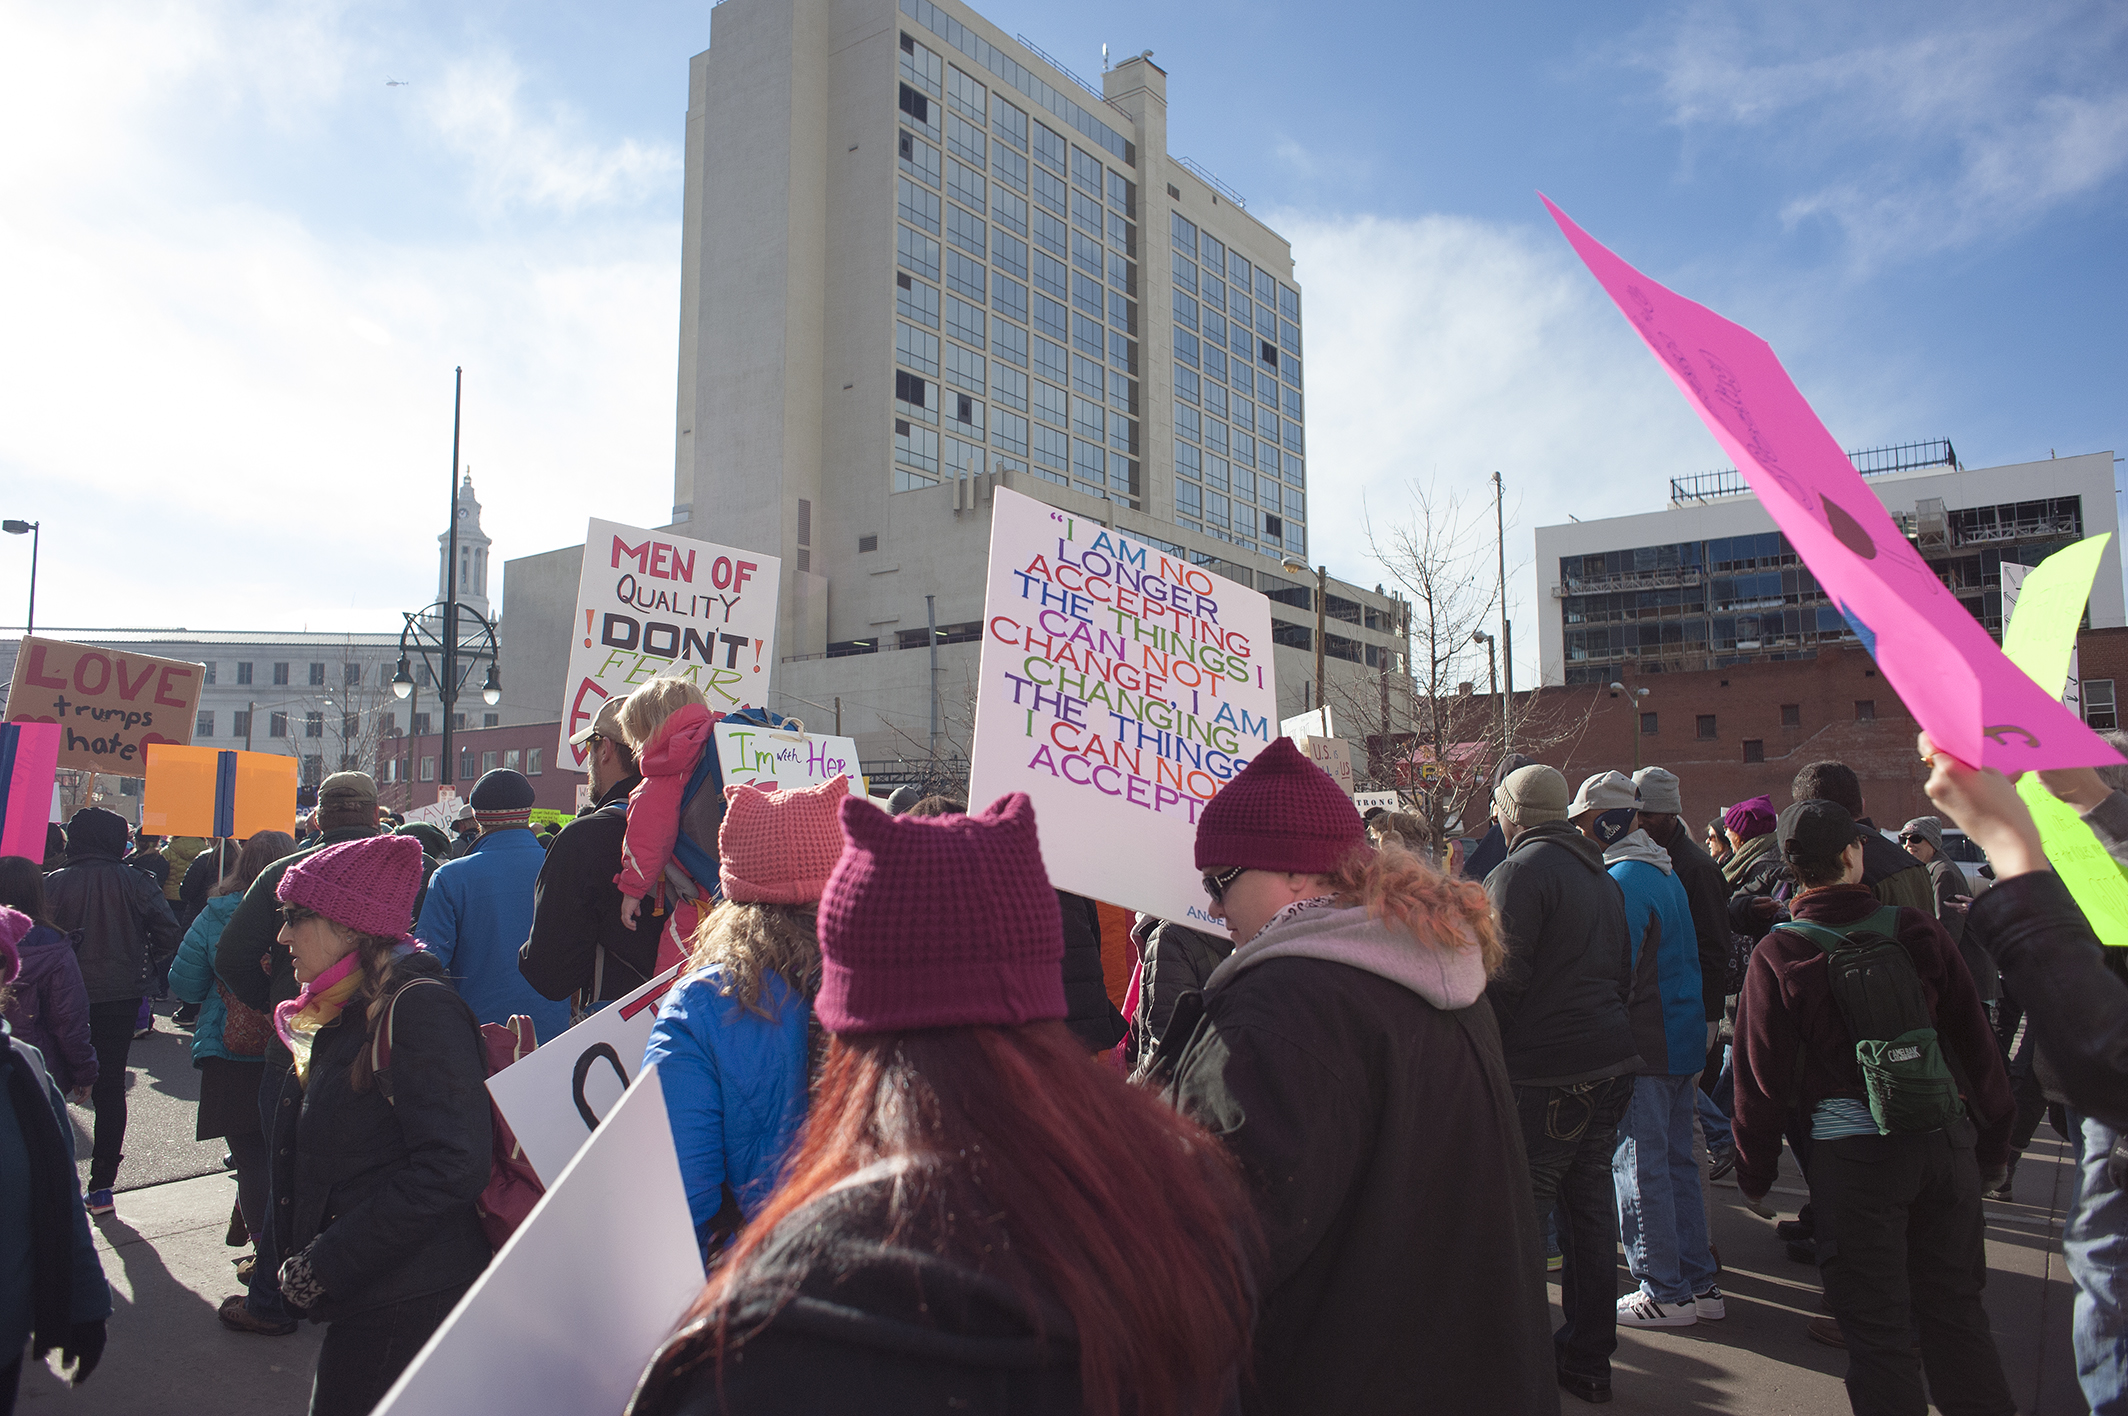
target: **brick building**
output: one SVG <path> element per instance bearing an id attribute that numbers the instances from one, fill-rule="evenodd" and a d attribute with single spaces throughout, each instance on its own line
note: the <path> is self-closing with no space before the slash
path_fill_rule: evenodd
<path id="1" fill-rule="evenodd" d="M 560 723 L 554 722 L 453 730 L 452 749 L 457 761 L 450 788 L 466 799 L 482 773 L 500 767 L 522 772 L 535 788 L 535 808 L 574 812 L 578 807 L 577 787 L 588 779 L 576 772 L 557 770 L 553 760 L 560 739 Z M 373 774 L 378 784 L 380 804 L 390 809 L 405 810 L 434 803 L 439 797 L 438 768 L 442 745 L 440 734 L 414 736 L 396 735 L 383 742 Z"/>

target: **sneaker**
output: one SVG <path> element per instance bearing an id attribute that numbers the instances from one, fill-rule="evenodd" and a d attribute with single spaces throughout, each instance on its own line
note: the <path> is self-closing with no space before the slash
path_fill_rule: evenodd
<path id="1" fill-rule="evenodd" d="M 1693 1305 L 1696 1317 L 1703 1321 L 1720 1321 L 1726 1317 L 1724 1296 L 1718 1286 L 1711 1286 L 1707 1291 L 1694 1295 Z"/>
<path id="2" fill-rule="evenodd" d="M 2014 1202 L 2013 1184 L 2007 1181 L 1998 1188 L 1984 1191 L 1984 1197 L 1988 1199 L 2005 1202 Z"/>
<path id="3" fill-rule="evenodd" d="M 239 1294 L 227 1297 L 218 1309 L 218 1318 L 224 1326 L 236 1331 L 276 1337 L 294 1334 L 298 1325 L 292 1320 L 277 1324 L 259 1318 L 248 1309 L 246 1295 Z"/>
<path id="4" fill-rule="evenodd" d="M 1736 1163 L 1736 1154 L 1733 1146 L 1726 1146 L 1719 1149 L 1712 1157 L 1709 1177 L 1711 1181 L 1720 1181 L 1732 1173 Z"/>
<path id="5" fill-rule="evenodd" d="M 1616 1318 L 1618 1326 L 1640 1328 L 1669 1328 L 1690 1326 L 1699 1321 L 1695 1306 L 1687 1304 L 1666 1305 L 1656 1300 L 1643 1289 L 1638 1289 L 1618 1300 Z"/>
<path id="6" fill-rule="evenodd" d="M 1799 1219 L 1778 1221 L 1775 1226 L 1776 1237 L 1786 1242 L 1808 1242 L 1814 1238 L 1814 1223 Z"/>
<path id="7" fill-rule="evenodd" d="M 88 1214 L 93 1215 L 114 1213 L 115 1207 L 112 1190 L 107 1188 L 88 1191 L 85 1199 L 85 1207 Z"/>

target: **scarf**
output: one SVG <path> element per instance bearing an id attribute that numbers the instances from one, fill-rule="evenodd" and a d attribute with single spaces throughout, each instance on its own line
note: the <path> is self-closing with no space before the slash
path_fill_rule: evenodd
<path id="1" fill-rule="evenodd" d="M 308 1069 L 317 1033 L 336 1020 L 350 998 L 358 991 L 367 976 L 362 968 L 359 951 L 351 951 L 304 987 L 298 996 L 275 1006 L 273 1017 L 276 1033 L 290 1052 L 299 1085 L 307 1086 Z M 395 961 L 425 947 L 409 936 L 394 947 L 393 954 Z"/>

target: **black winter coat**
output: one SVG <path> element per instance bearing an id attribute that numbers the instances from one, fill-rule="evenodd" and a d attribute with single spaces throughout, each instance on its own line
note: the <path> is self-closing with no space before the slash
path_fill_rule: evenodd
<path id="1" fill-rule="evenodd" d="M 800 1412 L 864 1412 L 871 1416 L 924 1416 L 945 1412 L 1000 1416 L 1076 1416 L 1082 1407 L 1072 1318 L 1060 1306 L 995 1268 L 1010 1244 L 939 1245 L 937 1216 L 920 1214 L 904 1222 L 890 1242 L 886 1201 L 891 1181 L 835 1190 L 784 1222 L 750 1262 L 729 1310 L 732 1345 L 719 1376 L 706 1320 L 683 1329 L 656 1353 L 628 1410 L 629 1416 L 772 1416 Z"/>
<path id="2" fill-rule="evenodd" d="M 1644 1064 L 1635 1047 L 1627 1011 L 1633 983 L 1632 942 L 1621 891 L 1605 868 L 1600 847 L 1564 821 L 1534 825 L 1516 838 L 1506 859 L 1488 875 L 1484 884 L 1496 912 L 1508 957 L 1485 991 L 1497 1020 L 1508 1073 L 1516 1085 L 1563 1085 L 1640 1071 Z"/>
<path id="3" fill-rule="evenodd" d="M 1232 954 L 1235 946 L 1230 937 L 1200 931 L 1174 921 L 1156 920 L 1142 927 L 1142 936 L 1137 939 L 1142 963 L 1137 1013 L 1132 1022 L 1134 1055 L 1128 1060 L 1134 1065 L 1140 1057 L 1149 1057 L 1168 1027 L 1178 1001 L 1186 993 L 1202 990 L 1219 964 Z"/>
<path id="4" fill-rule="evenodd" d="M 1692 835 L 1681 817 L 1674 818 L 1669 839 L 1656 841 L 1670 856 L 1676 878 L 1685 889 L 1695 930 L 1706 1021 L 1717 1022 L 1723 1018 L 1725 995 L 1733 990 L 1729 976 L 1731 934 L 1726 907 L 1730 888 L 1718 865 Z"/>
<path id="5" fill-rule="evenodd" d="M 1241 1404 L 1250 1413 L 1336 1413 L 1341 1416 L 1420 1410 L 1511 1416 L 1558 1412 L 1537 1225 L 1520 1127 L 1493 1012 L 1485 1003 L 1444 1011 L 1393 980 L 1327 958 L 1272 957 L 1180 1002 L 1152 1068 L 1172 1078 L 1176 1104 L 1228 1145 L 1252 1186 L 1268 1246 L 1250 1375 Z"/>
<path id="6" fill-rule="evenodd" d="M 1973 902 L 1969 934 L 1981 937 L 2001 969 L 2002 981 L 2024 1007 L 2042 1051 L 2072 1107 L 2122 1131 L 2128 1127 L 2128 956 L 2100 946 L 2086 919 L 2058 875 L 2042 871 L 2000 881 Z"/>
<path id="7" fill-rule="evenodd" d="M 492 1254 L 473 1204 L 488 1183 L 491 1159 L 491 1120 L 483 1045 L 470 1009 L 448 985 L 414 987 L 397 1000 L 387 1078 L 391 1100 L 380 1085 L 354 1091 L 351 1067 L 370 1044 L 361 1005 L 352 1004 L 316 1035 L 306 1088 L 291 1069 L 285 1076 L 274 1117 L 271 1195 L 278 1252 L 285 1257 L 309 1250 L 311 1267 L 326 1296 L 305 1315 L 323 1323 L 467 1284 L 482 1272 Z M 395 965 L 395 984 L 419 977 L 445 979 L 441 965 L 418 953 Z"/>
<path id="8" fill-rule="evenodd" d="M 534 885 L 531 934 L 519 950 L 521 974 L 542 996 L 561 1001 L 581 992 L 590 1002 L 619 999 L 649 980 L 654 971 L 660 933 L 655 928 L 629 929 L 620 922 L 621 891 L 614 882 L 621 869 L 628 794 L 641 779 L 632 775 L 610 787 L 599 799 L 598 810 L 569 822 L 553 840 Z M 603 975 L 597 967 L 600 946 L 606 954 Z"/>
<path id="9" fill-rule="evenodd" d="M 67 865 L 46 878 L 46 915 L 60 932 L 79 935 L 77 954 L 90 1004 L 142 997 L 150 991 L 154 968 L 174 957 L 180 940 L 176 919 L 158 884 L 149 876 L 121 862 L 115 849 L 105 853 L 95 845 L 71 845 Z"/>
<path id="10" fill-rule="evenodd" d="M 1127 1027 L 1107 993 L 1101 958 L 1101 930 L 1097 904 L 1087 897 L 1056 891 L 1063 925 L 1064 949 L 1061 966 L 1067 1014 L 1064 1022 L 1076 1038 L 1092 1052 L 1106 1051 L 1123 1039 Z"/>

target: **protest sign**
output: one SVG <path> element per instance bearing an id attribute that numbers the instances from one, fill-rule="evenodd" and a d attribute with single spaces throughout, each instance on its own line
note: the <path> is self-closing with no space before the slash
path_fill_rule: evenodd
<path id="1" fill-rule="evenodd" d="M 262 830 L 290 831 L 297 814 L 298 763 L 291 755 L 155 744 L 149 747 L 140 826 L 143 833 L 214 838 L 246 838 Z"/>
<path id="2" fill-rule="evenodd" d="M 1280 723 L 1280 735 L 1298 739 L 1302 737 L 1334 737 L 1333 716 L 1331 708 L 1326 705 L 1320 708 L 1282 719 Z"/>
<path id="3" fill-rule="evenodd" d="M 1938 745 L 1964 761 L 2013 772 L 2119 761 L 2118 755 L 2053 696 L 2016 669 L 1905 538 L 1795 386 L 1768 345 L 1749 331 L 1651 281 L 1587 235 L 1548 199 L 1543 200 L 1569 241 L 1706 424 L 1909 709 Z"/>
<path id="4" fill-rule="evenodd" d="M 604 702 L 656 676 L 684 677 L 701 689 L 713 713 L 765 704 L 773 665 L 780 572 L 780 558 L 592 518 L 588 524 L 563 709 L 558 765 L 577 771 L 587 770 L 588 751 L 566 740 L 592 722 Z"/>
<path id="5" fill-rule="evenodd" d="M 47 831 L 54 797 L 55 769 L 62 731 L 57 725 L 38 723 L 10 723 L 0 726 L 0 856 L 21 856 L 40 863 L 45 859 Z"/>
<path id="6" fill-rule="evenodd" d="M 527 1413 L 606 1413 L 622 1411 L 648 1359 L 701 1290 L 704 1278 L 656 1068 L 645 1071 L 499 1252 L 375 1409 L 377 1416 L 523 1416 Z"/>
<path id="7" fill-rule="evenodd" d="M 610 1003 L 489 1079 L 488 1090 L 543 1184 L 552 1186 L 640 1070 L 659 1002 L 685 965 L 676 965 L 621 999 Z M 644 928 L 656 928 L 656 922 L 645 920 Z"/>
<path id="8" fill-rule="evenodd" d="M 443 788 L 434 803 L 405 811 L 404 818 L 407 823 L 427 823 L 448 829 L 463 808 L 463 802 L 452 788 Z"/>
<path id="9" fill-rule="evenodd" d="M 999 488 L 995 498 L 970 785 L 970 805 L 978 810 L 1006 792 L 1025 791 L 1035 804 L 1046 868 L 1054 886 L 1215 932 L 1194 864 L 1194 826 L 1203 804 L 1270 741 L 1277 718 L 1267 597 L 1097 523 L 1080 520 L 1023 495 Z"/>
<path id="10" fill-rule="evenodd" d="M 1393 791 L 1385 792 L 1354 792 L 1354 807 L 1363 814 L 1370 810 L 1377 809 L 1394 812 L 1405 810 L 1399 794 Z"/>
<path id="11" fill-rule="evenodd" d="M 145 749 L 156 743 L 190 744 L 204 675 L 204 666 L 141 654 L 37 637 L 20 640 L 6 713 L 7 720 L 55 723 L 63 730 L 56 766 L 138 778 L 146 773 Z"/>
<path id="12" fill-rule="evenodd" d="M 2058 692 L 2065 686 L 2086 601 L 2109 537 L 2101 533 L 2058 552 L 2025 576 L 2003 639 L 2003 652 L 2043 689 Z M 2033 773 L 2020 778 L 2017 790 L 2033 813 L 2046 854 L 2103 944 L 2128 947 L 2128 878 L 2075 809 L 2055 798 Z"/>
<path id="13" fill-rule="evenodd" d="M 1355 787 L 1350 745 L 1342 740 L 1327 737 L 1300 735 L 1293 738 L 1297 748 L 1335 781 L 1348 796 L 1354 795 Z"/>
<path id="14" fill-rule="evenodd" d="M 820 736 L 753 725 L 719 722 L 712 728 L 724 785 L 747 783 L 766 791 L 804 789 L 844 775 L 850 779 L 852 795 L 866 795 L 865 781 L 858 773 L 857 750 L 853 738 Z"/>

